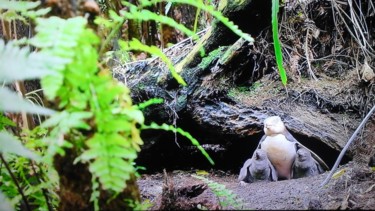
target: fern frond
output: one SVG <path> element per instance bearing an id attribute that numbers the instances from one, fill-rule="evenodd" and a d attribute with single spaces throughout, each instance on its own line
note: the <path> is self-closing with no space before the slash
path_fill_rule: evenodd
<path id="1" fill-rule="evenodd" d="M 0 9 L 8 10 L 6 12 L 2 13 L 0 13 L 0 19 L 2 19 L 7 21 L 16 20 L 20 20 L 24 22 L 26 22 L 25 16 L 33 19 L 42 16 L 46 14 L 50 11 L 50 8 L 43 8 L 38 10 L 36 9 L 40 4 L 40 2 L 17 1 L 2 0 L 0 0 Z M 18 12 L 22 14 L 18 16 Z"/>
<path id="2" fill-rule="evenodd" d="M 22 98 L 21 98 L 15 93 L 11 91 L 5 87 L 0 87 L 0 99 L 7 99 L 5 100 L 1 100 L 0 103 L 0 111 L 19 112 L 25 112 L 33 114 L 50 115 L 56 112 L 53 111 L 53 110 L 46 108 L 34 105 L 30 103 Z"/>
<path id="3" fill-rule="evenodd" d="M 10 153 L 14 154 L 27 158 L 31 159 L 35 161 L 40 161 L 40 157 L 36 154 L 31 151 L 25 147 L 23 145 L 19 140 L 7 132 L 4 131 L 0 131 L 0 154 L 5 153 Z"/>
<path id="4" fill-rule="evenodd" d="M 156 56 L 160 57 L 163 62 L 165 62 L 169 69 L 172 75 L 178 82 L 184 86 L 186 86 L 187 85 L 183 78 L 177 73 L 173 64 L 171 60 L 158 48 L 154 46 L 150 46 L 142 44 L 139 40 L 133 38 L 133 40 L 127 42 L 119 40 L 119 44 L 123 50 L 137 50 L 144 51 Z"/>
<path id="5" fill-rule="evenodd" d="M 150 125 L 143 125 L 142 124 L 141 129 L 159 129 L 167 131 L 171 131 L 177 133 L 178 133 L 189 139 L 192 143 L 192 144 L 196 146 L 207 159 L 213 166 L 215 164 L 211 157 L 209 155 L 205 150 L 194 137 L 192 137 L 190 133 L 187 132 L 180 128 L 176 128 L 173 126 L 165 124 L 159 125 L 155 123 L 151 123 Z"/>
<path id="6" fill-rule="evenodd" d="M 52 99 L 58 97 L 59 107 L 64 110 L 42 123 L 46 127 L 53 127 L 52 134 L 58 135 L 86 130 L 92 133 L 84 143 L 88 148 L 74 162 L 87 162 L 91 173 L 101 184 L 102 188 L 120 193 L 126 186 L 126 182 L 134 172 L 133 162 L 142 143 L 137 124 L 143 124 L 144 120 L 142 112 L 132 106 L 129 91 L 125 86 L 117 82 L 108 74 L 104 72 L 99 74 L 97 65 L 98 55 L 96 47 L 99 42 L 98 37 L 90 30 L 86 28 L 87 21 L 83 18 L 79 17 L 66 20 L 53 17 L 46 19 L 38 19 L 37 34 L 30 43 L 40 48 L 41 52 L 45 52 L 65 59 L 70 62 L 54 70 L 58 72 L 58 77 L 51 77 L 47 80 L 43 78 L 42 85 L 45 90 L 54 89 L 47 94 Z M 61 149 L 57 142 L 50 149 Z M 94 189 L 96 183 L 92 183 Z M 97 202 L 93 201 L 96 207 Z"/>
<path id="7" fill-rule="evenodd" d="M 30 53 L 29 49 L 25 47 L 21 48 L 15 45 L 11 41 L 6 44 L 0 38 L 0 62 L 0 81 L 11 82 L 18 80 L 26 80 L 39 78 L 43 77 L 47 75 L 55 75 L 54 71 L 50 67 L 54 65 L 59 65 L 65 61 L 57 57 L 52 56 L 48 56 L 40 52 L 36 53 Z"/>
<path id="8" fill-rule="evenodd" d="M 123 17 L 129 19 L 133 19 L 143 21 L 147 21 L 151 20 L 165 24 L 177 29 L 178 30 L 193 38 L 193 39 L 197 39 L 200 37 L 191 30 L 187 28 L 183 25 L 178 23 L 173 19 L 169 17 L 155 13 L 145 9 L 138 10 L 138 9 L 139 8 L 132 4 L 125 2 L 123 2 L 124 6 L 130 7 L 129 8 L 129 12 L 123 10 L 119 12 Z"/>
<path id="9" fill-rule="evenodd" d="M 0 191 L 0 210 L 4 210 L 13 211 L 15 210 L 12 204 L 8 198 Z"/>
<path id="10" fill-rule="evenodd" d="M 159 104 L 164 102 L 165 101 L 161 98 L 153 98 L 149 100 L 148 100 L 137 105 L 135 106 L 139 109 L 143 109 L 151 105 L 155 104 Z"/>
<path id="11" fill-rule="evenodd" d="M 243 204 L 242 200 L 232 191 L 226 188 L 225 185 L 216 182 L 201 176 L 197 175 L 192 175 L 192 177 L 196 178 L 205 182 L 214 193 L 215 195 L 219 197 L 220 201 L 220 203 L 224 208 L 230 206 L 238 210 L 242 208 L 242 204 Z"/>
<path id="12" fill-rule="evenodd" d="M 254 40 L 250 35 L 243 32 L 239 29 L 237 25 L 236 25 L 226 17 L 221 14 L 221 12 L 216 10 L 213 6 L 209 5 L 205 5 L 203 1 L 182 0 L 170 0 L 170 2 L 177 3 L 179 3 L 191 5 L 197 8 L 205 11 L 209 13 L 226 26 L 236 34 L 253 44 Z M 143 7 L 148 6 L 161 2 L 165 1 L 163 0 L 140 0 L 140 2 Z"/>
<path id="13" fill-rule="evenodd" d="M 10 10 L 21 11 L 25 11 L 29 10 L 34 9 L 41 4 L 39 3 L 41 2 L 36 2 L 18 1 L 0 0 L 0 9 Z"/>
<path id="14" fill-rule="evenodd" d="M 40 18 L 36 20 L 38 26 L 34 29 L 37 31 L 37 35 L 31 39 L 29 43 L 43 50 L 40 51 L 50 56 L 59 58 L 63 62 L 52 64 L 54 65 L 49 67 L 55 71 L 55 75 L 44 77 L 41 81 L 41 83 L 44 88 L 44 92 L 49 100 L 56 97 L 57 92 L 62 86 L 64 78 L 64 72 L 67 64 L 71 63 L 74 58 L 77 54 L 72 49 L 77 47 L 82 36 L 84 36 L 93 43 L 98 42 L 98 38 L 95 37 L 93 33 L 85 32 L 85 27 L 87 23 L 86 19 L 82 17 L 71 18 L 66 20 L 56 17 L 51 17 L 47 19 Z M 91 64 L 91 71 L 96 71 L 95 64 Z"/>

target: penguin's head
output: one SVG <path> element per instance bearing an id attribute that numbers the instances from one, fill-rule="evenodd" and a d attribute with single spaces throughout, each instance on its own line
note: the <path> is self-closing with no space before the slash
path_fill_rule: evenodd
<path id="1" fill-rule="evenodd" d="M 261 149 L 257 149 L 255 152 L 255 160 L 265 160 L 267 157 L 266 151 L 265 151 Z"/>
<path id="2" fill-rule="evenodd" d="M 286 129 L 284 124 L 279 116 L 273 116 L 266 118 L 264 121 L 264 131 L 267 136 L 273 136 L 279 134 L 283 134 Z"/>
<path id="3" fill-rule="evenodd" d="M 301 148 L 297 150 L 297 157 L 298 161 L 303 162 L 310 159 L 311 157 L 311 153 L 307 150 L 303 148 Z"/>

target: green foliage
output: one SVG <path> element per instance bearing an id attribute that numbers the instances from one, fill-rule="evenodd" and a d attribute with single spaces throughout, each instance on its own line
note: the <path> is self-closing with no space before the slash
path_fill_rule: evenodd
<path id="1" fill-rule="evenodd" d="M 20 48 L 11 42 L 9 42 L 5 45 L 4 41 L 0 39 L 0 60 L 8 62 L 1 62 L 0 65 L 1 72 L 0 73 L 0 78 L 2 81 L 9 82 L 19 80 L 23 80 L 40 78 L 47 75 L 54 74 L 50 67 L 56 65 L 60 65 L 60 59 L 51 56 L 49 60 L 45 59 L 46 55 L 39 53 L 30 53 L 28 47 Z"/>
<path id="2" fill-rule="evenodd" d="M 201 62 L 198 66 L 203 69 L 205 69 L 210 65 L 212 61 L 219 58 L 221 52 L 225 50 L 225 47 L 220 47 L 210 52 L 208 56 L 204 57 Z"/>
<path id="3" fill-rule="evenodd" d="M 132 4 L 123 1 L 123 5 L 128 7 L 130 11 L 120 11 L 120 13 L 124 18 L 131 19 L 139 20 L 143 21 L 147 21 L 151 20 L 165 24 L 175 28 L 180 31 L 193 38 L 194 39 L 198 39 L 198 37 L 194 32 L 187 28 L 183 25 L 178 23 L 173 19 L 169 17 L 155 13 L 145 9 L 138 9 L 142 7 L 138 7 Z M 148 5 L 141 5 L 144 7 Z"/>
<path id="4" fill-rule="evenodd" d="M 1 185 L 0 190 L 12 199 L 12 204 L 20 204 L 21 197 L 18 192 L 16 184 L 12 179 L 17 178 L 17 184 L 23 189 L 23 193 L 28 199 L 28 204 L 41 210 L 48 210 L 50 206 L 56 207 L 58 202 L 58 197 L 54 191 L 57 190 L 58 180 L 57 174 L 49 165 L 44 162 L 35 163 L 25 158 L 26 156 L 21 157 L 15 156 L 11 154 L 7 154 L 4 158 L 11 169 L 13 170 L 14 178 L 6 171 L 0 171 L 0 176 L 2 179 L 3 184 Z M 21 136 L 21 138 L 25 148 L 29 149 L 28 154 L 31 149 L 39 149 L 37 150 L 33 150 L 34 156 L 42 157 L 46 151 L 46 145 L 41 141 L 41 137 L 46 136 L 47 131 L 38 127 L 31 131 L 24 131 Z M 19 149 L 16 154 L 24 151 Z M 46 204 L 50 202 L 50 205 Z"/>
<path id="5" fill-rule="evenodd" d="M 239 29 L 237 25 L 236 25 L 231 21 L 227 18 L 222 15 L 221 12 L 216 10 L 213 6 L 204 4 L 204 2 L 202 1 L 182 0 L 171 0 L 167 2 L 177 3 L 188 4 L 193 6 L 201 10 L 205 11 L 209 13 L 218 20 L 220 21 L 237 35 L 252 43 L 254 40 L 250 35 L 243 32 Z M 140 0 L 140 4 L 144 7 L 149 6 L 165 0 Z"/>
<path id="6" fill-rule="evenodd" d="M 40 157 L 23 146 L 23 145 L 17 138 L 6 132 L 0 132 L 0 154 L 11 153 L 24 157 L 37 161 L 40 161 Z"/>
<path id="7" fill-rule="evenodd" d="M 224 208 L 228 208 L 230 207 L 238 210 L 242 208 L 243 207 L 243 203 L 241 199 L 234 193 L 230 190 L 225 187 L 225 185 L 216 182 L 208 179 L 202 176 L 194 175 L 191 176 L 198 179 L 199 179 L 206 183 L 208 186 L 219 199 L 221 207 Z"/>
<path id="8" fill-rule="evenodd" d="M 49 99 L 59 98 L 58 108 L 63 110 L 46 121 L 42 126 L 53 127 L 52 135 L 57 137 L 61 134 L 74 134 L 82 130 L 90 131 L 91 136 L 81 136 L 88 148 L 74 162 L 89 162 L 89 169 L 94 178 L 98 179 L 104 189 L 120 192 L 126 187 L 126 182 L 134 172 L 133 161 L 136 157 L 142 143 L 136 124 L 143 124 L 144 118 L 142 113 L 137 108 L 132 106 L 129 91 L 126 87 L 116 81 L 106 72 L 99 72 L 97 65 L 98 55 L 96 48 L 99 40 L 92 31 L 86 28 L 86 20 L 81 17 L 72 18 L 67 20 L 54 17 L 46 19 L 37 19 L 36 36 L 29 42 L 41 49 L 42 53 L 62 58 L 69 62 L 62 68 L 55 68 L 57 74 L 43 78 L 42 85 L 44 90 L 49 90 L 45 93 Z M 57 35 L 63 42 L 55 42 Z M 67 140 L 77 147 L 77 143 Z"/>
<path id="9" fill-rule="evenodd" d="M 49 8 L 37 9 L 39 10 L 35 9 L 40 5 L 40 2 L 34 2 L 18 1 L 0 0 L 0 10 L 2 9 L 6 10 L 5 12 L 1 12 L 0 15 L 0 19 L 7 21 L 16 20 L 20 20 L 24 22 L 26 22 L 25 16 L 26 17 L 31 18 L 35 18 L 47 14 L 50 10 Z"/>
<path id="10" fill-rule="evenodd" d="M 149 106 L 155 104 L 159 104 L 164 102 L 165 101 L 161 98 L 153 98 L 151 99 L 146 101 L 138 104 L 139 105 L 136 105 L 137 108 L 141 110 L 144 109 Z"/>
<path id="11" fill-rule="evenodd" d="M 58 64 L 58 59 L 51 57 L 51 60 L 46 60 L 45 55 L 33 53 L 30 54 L 27 48 L 20 48 L 13 43 L 9 42 L 5 45 L 4 41 L 0 39 L 0 60 L 5 62 L 0 62 L 0 81 L 1 81 L 7 84 L 17 80 L 22 80 L 33 79 L 41 77 L 50 74 L 54 74 L 47 68 L 55 62 Z M 49 115 L 53 113 L 52 110 L 41 107 L 35 106 L 28 102 L 22 99 L 16 94 L 11 91 L 5 87 L 0 87 L 0 99 L 8 99 L 0 101 L 0 111 L 18 112 L 22 111 L 30 113 L 40 114 L 45 115 Z"/>
<path id="12" fill-rule="evenodd" d="M 26 17 L 35 22 L 35 37 L 18 42 L 10 41 L 6 44 L 0 38 L 0 61 L 7 61 L 0 63 L 0 80 L 8 84 L 17 80 L 40 79 L 45 97 L 51 101 L 57 111 L 34 105 L 22 99 L 18 95 L 3 87 L 0 88 L 0 99 L 8 99 L 0 102 L 0 111 L 15 112 L 25 112 L 42 115 L 52 115 L 43 124 L 32 131 L 23 131 L 22 137 L 15 137 L 4 130 L 5 126 L 15 125 L 0 112 L 0 155 L 5 158 L 2 164 L 9 164 L 10 169 L 5 172 L 0 164 L 0 209 L 9 204 L 2 194 L 3 193 L 12 198 L 12 204 L 26 203 L 41 210 L 51 210 L 58 205 L 58 197 L 54 191 L 58 189 L 56 172 L 52 168 L 54 154 L 65 155 L 65 148 L 73 148 L 80 154 L 74 161 L 87 163 L 92 176 L 92 194 L 90 199 L 93 203 L 96 210 L 100 210 L 99 201 L 100 191 L 104 189 L 113 191 L 115 196 L 126 188 L 126 182 L 135 172 L 134 161 L 143 143 L 140 137 L 140 129 L 161 129 L 181 134 L 190 140 L 213 165 L 214 163 L 208 154 L 195 138 L 181 129 L 166 124 L 160 125 L 155 124 L 145 125 L 142 109 L 152 104 L 161 103 L 162 99 L 155 99 L 133 106 L 129 89 L 112 78 L 109 72 L 99 68 L 98 61 L 106 46 L 127 19 L 146 20 L 153 20 L 176 28 L 190 36 L 197 37 L 193 32 L 168 17 L 157 15 L 145 9 L 148 4 L 156 3 L 158 1 L 142 1 L 139 6 L 124 3 L 130 8 L 129 12 L 110 13 L 111 20 L 100 19 L 96 21 L 113 30 L 102 45 L 98 53 L 99 39 L 93 31 L 87 28 L 87 20 L 81 17 L 62 19 L 57 17 L 41 18 L 50 9 L 37 9 L 40 3 L 21 1 L 0 1 L 0 9 L 7 11 L 0 15 L 1 20 L 20 20 L 26 22 Z M 187 85 L 182 77 L 177 74 L 171 61 L 156 47 L 145 46 L 137 40 L 119 42 L 124 51 L 142 50 L 160 57 L 167 64 L 173 77 L 182 85 Z M 243 33 L 211 6 L 207 6 L 200 2 L 182 0 L 170 2 L 190 4 L 211 13 L 236 33 L 253 42 L 251 37 Z M 29 48 L 19 46 L 24 43 L 38 49 L 31 53 Z M 129 202 L 135 209 L 140 208 L 136 201 Z"/>
<path id="13" fill-rule="evenodd" d="M 0 103 L 0 111 L 16 112 L 20 112 L 21 111 L 34 114 L 49 115 L 53 114 L 54 112 L 53 110 L 34 105 L 27 101 L 21 98 L 15 93 L 4 87 L 0 87 L 0 99 L 7 99 L 5 100 L 1 100 Z"/>
<path id="14" fill-rule="evenodd" d="M 16 126 L 16 124 L 1 113 L 0 114 L 0 131 L 4 129 L 7 126 Z"/>
<path id="15" fill-rule="evenodd" d="M 39 201 L 35 198 L 42 188 L 31 185 L 35 179 L 36 171 L 30 169 L 30 162 L 27 158 L 40 162 L 41 160 L 39 155 L 25 147 L 18 138 L 6 132 L 4 126 L 14 126 L 16 125 L 6 118 L 0 112 L 0 155 L 1 159 L 0 172 L 0 210 L 12 210 L 13 208 L 5 198 L 2 193 L 3 192 L 12 198 L 12 204 L 17 204 L 21 198 L 28 209 L 29 205 L 25 196 L 30 196 L 31 200 Z M 4 41 L 0 39 L 0 62 L 0 77 L 0 81 L 6 84 L 19 80 L 34 79 L 50 74 L 53 74 L 48 67 L 60 62 L 53 57 L 46 59 L 46 55 L 34 53 L 30 53 L 28 48 L 21 48 L 14 42 L 9 42 L 5 45 Z M 37 114 L 48 115 L 54 113 L 52 110 L 33 105 L 20 97 L 15 93 L 4 87 L 0 87 L 0 98 L 5 100 L 0 101 L 0 111 L 15 112 L 25 112 Z M 39 15 L 45 14 L 48 10 L 33 10 L 40 4 L 33 2 L 7 1 L 0 0 L 0 10 L 4 9 L 7 11 L 0 14 L 0 19 L 7 21 L 14 20 L 20 20 L 25 22 L 25 17 L 33 18 Z M 16 175 L 10 170 L 15 169 Z M 19 182 L 17 178 L 23 178 Z M 6 166 L 6 170 L 2 169 Z"/>
<path id="16" fill-rule="evenodd" d="M 272 29 L 273 35 L 274 47 L 276 59 L 277 64 L 279 72 L 283 84 L 285 87 L 287 83 L 287 79 L 286 72 L 283 66 L 283 60 L 282 55 L 281 46 L 278 35 L 278 15 L 277 17 L 279 10 L 279 0 L 272 0 Z"/>
<path id="17" fill-rule="evenodd" d="M 85 30 L 86 22 L 85 18 L 73 18 L 66 20 L 56 17 L 52 17 L 45 20 L 41 18 L 36 20 L 37 25 L 35 29 L 37 31 L 37 35 L 30 40 L 30 44 L 43 50 L 39 52 L 49 56 L 60 58 L 62 62 L 58 65 L 51 66 L 50 68 L 54 70 L 55 74 L 43 78 L 41 82 L 44 92 L 48 99 L 54 99 L 58 95 L 73 95 L 78 98 L 82 97 L 82 94 L 77 90 L 71 89 L 71 87 L 62 87 L 64 79 L 71 83 L 85 82 L 80 80 L 88 77 L 87 72 L 92 74 L 97 71 L 96 62 L 98 57 L 93 47 L 86 49 L 84 48 L 87 46 L 98 44 L 99 40 L 92 31 Z M 86 90 L 86 98 L 91 97 L 87 92 L 89 84 L 81 83 L 83 89 Z M 67 104 L 69 97 L 64 96 L 60 105 L 61 107 Z M 69 70 L 69 68 L 79 70 L 82 68 L 86 71 L 81 71 Z M 73 58 L 82 62 L 73 63 Z M 64 73 L 68 73 L 68 77 L 64 78 Z M 81 108 L 85 107 L 81 103 Z M 71 99 L 75 101 L 80 99 Z M 80 52 L 78 56 L 76 52 Z M 70 65 L 78 65 L 74 67 Z"/>

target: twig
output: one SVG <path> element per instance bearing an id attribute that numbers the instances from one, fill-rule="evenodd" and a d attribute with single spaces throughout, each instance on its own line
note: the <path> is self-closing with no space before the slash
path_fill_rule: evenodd
<path id="1" fill-rule="evenodd" d="M 372 114 L 375 110 L 375 104 L 373 107 L 362 121 L 347 143 L 343 149 L 342 150 L 339 156 L 329 174 L 323 182 L 322 181 L 321 187 L 322 187 L 328 183 L 332 176 L 335 172 L 345 153 L 349 147 L 350 144 L 354 141 L 356 136 L 361 129 L 362 128 L 363 128 L 365 124 L 368 120 Z"/>
<path id="2" fill-rule="evenodd" d="M 306 38 L 304 48 L 305 46 L 305 51 L 306 61 L 308 65 L 308 69 L 311 77 L 316 81 L 318 80 L 313 71 L 311 67 L 311 63 L 310 62 L 308 48 L 309 50 L 308 46 L 309 32 L 310 31 L 308 27 L 306 33 Z"/>
<path id="3" fill-rule="evenodd" d="M 32 209 L 30 207 L 26 197 L 23 192 L 23 191 L 20 186 L 16 178 L 12 172 L 9 166 L 1 153 L 0 154 L 0 159 L 4 164 L 12 179 L 18 190 L 18 191 L 20 194 L 25 204 L 26 208 L 27 211 L 31 211 Z"/>

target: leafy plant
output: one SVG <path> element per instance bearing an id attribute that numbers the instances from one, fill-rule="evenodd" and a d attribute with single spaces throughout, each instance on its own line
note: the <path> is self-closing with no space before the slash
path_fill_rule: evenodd
<path id="1" fill-rule="evenodd" d="M 41 160 L 39 155 L 25 147 L 18 138 L 8 133 L 4 128 L 8 126 L 16 126 L 13 122 L 0 113 L 0 157 L 1 161 L 0 170 L 0 176 L 2 179 L 0 183 L 0 190 L 12 197 L 12 204 L 16 204 L 21 197 L 26 208 L 30 210 L 30 206 L 26 196 L 38 196 L 34 193 L 41 190 L 40 187 L 30 188 L 24 189 L 31 178 L 25 176 L 31 173 L 26 173 L 25 167 L 29 166 L 30 161 L 39 163 Z M 53 74 L 45 67 L 55 61 L 48 61 L 40 62 L 43 55 L 29 53 L 28 48 L 20 48 L 13 42 L 6 43 L 0 39 L 0 60 L 5 62 L 0 62 L 0 80 L 5 84 L 9 84 L 17 80 L 22 80 L 39 78 L 48 74 Z M 26 112 L 36 114 L 49 115 L 55 112 L 52 110 L 34 105 L 21 98 L 15 93 L 4 87 L 0 87 L 0 99 L 7 99 L 0 102 L 0 111 L 13 112 Z M 30 11 L 38 6 L 40 3 L 30 2 L 1 1 L 0 8 L 8 10 L 1 14 L 0 18 L 4 20 L 19 20 L 23 21 L 25 16 L 32 18 L 43 14 L 47 10 Z M 13 207 L 0 191 L 0 199 L 1 209 L 12 211 Z M 17 174 L 13 173 L 12 168 L 16 169 Z M 24 177 L 22 181 L 18 181 L 20 177 Z M 28 165 L 22 165 L 27 161 Z M 37 172 L 33 171 L 34 175 Z"/>
<path id="2" fill-rule="evenodd" d="M 144 125 L 144 116 L 137 106 L 132 105 L 129 89 L 112 78 L 108 71 L 99 69 L 96 65 L 98 54 L 96 50 L 98 39 L 91 30 L 85 28 L 86 19 L 78 17 L 65 20 L 55 17 L 47 19 L 37 19 L 36 36 L 30 40 L 31 44 L 41 49 L 40 52 L 59 57 L 64 61 L 68 62 L 64 68 L 55 68 L 57 74 L 42 78 L 42 85 L 47 97 L 58 102 L 57 108 L 63 111 L 54 115 L 43 123 L 43 127 L 52 127 L 51 136 L 56 138 L 62 135 L 68 138 L 62 141 L 81 153 L 74 162 L 88 163 L 92 177 L 92 200 L 98 210 L 98 198 L 100 189 L 110 190 L 116 193 L 122 192 L 126 187 L 126 181 L 130 179 L 135 170 L 133 164 L 142 143 L 137 125 L 142 125 L 142 129 L 156 128 L 152 125 L 148 127 Z M 61 143 L 51 142 L 49 146 L 52 152 L 62 151 Z M 180 129 L 175 129 L 191 139 L 194 144 L 199 145 L 197 141 Z M 78 135 L 83 142 L 83 145 L 78 142 L 73 141 L 73 137 Z M 64 42 L 53 42 L 58 34 Z M 210 158 L 203 148 L 200 148 L 207 158 Z M 160 129 L 167 129 L 173 131 L 172 127 L 161 127 Z"/>
<path id="3" fill-rule="evenodd" d="M 208 186 L 218 198 L 221 206 L 222 208 L 226 208 L 231 207 L 237 210 L 242 208 L 243 207 L 243 203 L 241 199 L 234 193 L 230 190 L 225 187 L 225 185 L 216 182 L 199 175 L 192 175 L 192 177 L 196 178 L 205 182 Z"/>

